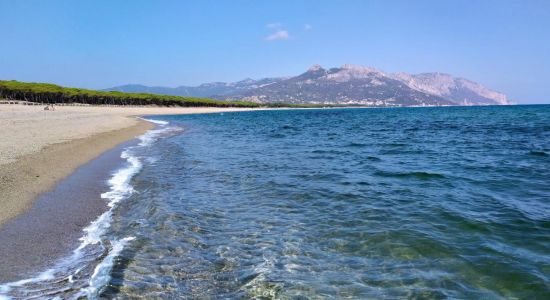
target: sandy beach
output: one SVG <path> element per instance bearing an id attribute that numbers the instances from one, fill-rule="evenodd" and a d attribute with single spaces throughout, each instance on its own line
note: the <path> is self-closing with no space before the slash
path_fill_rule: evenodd
<path id="1" fill-rule="evenodd" d="M 40 194 L 34 199 L 30 208 L 23 213 L 5 223 L 0 229 L 0 241 L 8 241 L 0 243 L 0 283 L 8 282 L 33 277 L 37 271 L 46 270 L 62 257 L 66 257 L 76 246 L 77 242 L 84 234 L 83 229 L 109 208 L 105 200 L 100 195 L 111 188 L 105 178 L 110 178 L 113 170 L 122 167 L 126 161 L 120 157 L 121 153 L 126 147 L 136 144 L 137 140 L 131 140 L 109 150 L 74 170 L 69 176 L 55 183 L 52 189 Z"/>
<path id="2" fill-rule="evenodd" d="M 29 209 L 37 196 L 51 189 L 55 183 L 71 174 L 74 170 L 104 152 L 153 128 L 152 124 L 136 117 L 144 115 L 193 114 L 251 110 L 239 108 L 184 108 L 150 107 L 58 106 L 55 111 L 45 111 L 42 106 L 8 105 L 0 105 L 0 226 Z"/>

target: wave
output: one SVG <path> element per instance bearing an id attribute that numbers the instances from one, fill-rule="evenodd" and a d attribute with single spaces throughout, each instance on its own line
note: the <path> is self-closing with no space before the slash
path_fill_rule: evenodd
<path id="1" fill-rule="evenodd" d="M 367 156 L 366 159 L 372 161 L 382 161 L 382 159 L 378 157 L 374 156 Z"/>
<path id="2" fill-rule="evenodd" d="M 167 127 L 168 122 L 149 119 L 142 119 L 158 125 L 161 128 L 150 130 L 138 138 L 140 141 L 138 145 L 129 147 L 121 153 L 121 158 L 126 159 L 126 165 L 115 172 L 108 181 L 109 191 L 101 194 L 101 198 L 106 199 L 109 209 L 83 229 L 84 235 L 79 239 L 80 243 L 70 256 L 59 261 L 51 268 L 38 274 L 34 277 L 0 285 L 0 300 L 25 297 L 43 297 L 50 298 L 59 297 L 61 293 L 63 298 L 79 298 L 85 296 L 90 299 L 97 299 L 104 286 L 110 281 L 110 275 L 115 259 L 129 242 L 136 238 L 131 236 L 113 240 L 103 240 L 106 232 L 111 227 L 113 211 L 119 202 L 129 197 L 134 191 L 131 180 L 142 168 L 142 162 L 135 154 L 136 148 L 149 146 L 165 132 L 178 128 Z M 87 280 L 83 273 L 95 265 L 92 275 Z M 67 297 L 68 289 L 66 284 L 74 284 L 73 292 Z"/>
<path id="3" fill-rule="evenodd" d="M 352 142 L 349 143 L 345 146 L 348 147 L 355 147 L 360 148 L 367 147 L 368 145 L 364 143 Z"/>
<path id="4" fill-rule="evenodd" d="M 157 120 L 153 119 L 143 118 L 140 117 L 138 118 L 155 124 L 165 126 L 169 124 L 169 122 L 161 120 Z"/>
<path id="5" fill-rule="evenodd" d="M 375 175 L 383 177 L 405 178 L 413 178 L 423 180 L 437 179 L 441 179 L 446 178 L 445 175 L 437 173 L 433 173 L 421 171 L 407 172 L 400 172 L 380 171 L 376 171 Z"/>
<path id="6" fill-rule="evenodd" d="M 531 155 L 537 156 L 541 156 L 546 157 L 550 155 L 546 152 L 541 150 L 532 150 L 528 153 Z"/>
<path id="7" fill-rule="evenodd" d="M 83 289 L 83 291 L 89 299 L 96 299 L 99 295 L 101 291 L 107 284 L 111 278 L 110 274 L 113 267 L 115 258 L 117 257 L 124 248 L 127 243 L 135 239 L 135 237 L 127 237 L 116 241 L 112 244 L 112 248 L 110 252 L 96 267 L 89 281 L 89 286 Z"/>

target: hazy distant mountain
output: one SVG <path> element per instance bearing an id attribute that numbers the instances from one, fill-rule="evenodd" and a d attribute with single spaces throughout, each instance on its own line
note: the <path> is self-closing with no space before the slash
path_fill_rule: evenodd
<path id="1" fill-rule="evenodd" d="M 410 87 L 414 89 L 435 95 L 437 95 L 461 105 L 472 105 L 495 104 L 505 105 L 509 104 L 506 95 L 489 89 L 479 84 L 463 78 L 456 78 L 448 74 L 438 73 L 424 73 L 416 75 L 412 75 L 404 73 L 392 74 L 392 77 L 405 83 Z"/>
<path id="2" fill-rule="evenodd" d="M 347 64 L 339 68 L 325 69 L 318 65 L 314 65 L 304 73 L 294 77 L 282 78 L 268 78 L 257 80 L 248 79 L 232 83 L 209 83 L 194 87 L 181 86 L 176 88 L 156 87 L 149 87 L 138 85 L 128 85 L 107 89 L 128 92 L 142 92 L 186 96 L 210 97 L 223 100 L 243 100 L 257 102 L 273 102 L 362 105 L 377 106 L 422 106 L 445 105 L 484 105 L 505 104 L 509 103 L 505 95 L 489 89 L 477 83 L 461 78 L 457 78 L 447 74 L 437 73 L 426 73 L 414 75 L 404 73 L 388 74 L 373 68 Z"/>
<path id="3" fill-rule="evenodd" d="M 106 89 L 108 91 L 117 91 L 135 93 L 147 93 L 171 95 L 182 96 L 211 97 L 214 95 L 222 95 L 233 94 L 260 87 L 264 85 L 284 80 L 285 78 L 266 78 L 258 80 L 248 79 L 230 83 L 219 82 L 205 83 L 198 86 L 181 86 L 173 88 L 167 87 L 152 87 L 135 84 L 124 85 Z"/>

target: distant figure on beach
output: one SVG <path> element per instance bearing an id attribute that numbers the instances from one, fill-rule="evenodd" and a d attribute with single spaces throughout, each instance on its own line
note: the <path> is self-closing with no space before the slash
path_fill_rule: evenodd
<path id="1" fill-rule="evenodd" d="M 46 105 L 48 106 L 44 107 L 44 110 L 48 110 L 55 111 L 55 108 L 53 104 L 51 105 Z"/>

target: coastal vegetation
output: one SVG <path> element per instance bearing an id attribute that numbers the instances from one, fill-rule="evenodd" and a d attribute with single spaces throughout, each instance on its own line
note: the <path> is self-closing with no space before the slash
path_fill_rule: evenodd
<path id="1" fill-rule="evenodd" d="M 137 105 L 142 106 L 146 105 L 169 106 L 192 107 L 312 107 L 303 105 L 290 105 L 282 103 L 267 104 L 242 101 L 223 101 L 206 98 L 162 95 L 143 93 L 128 93 L 113 91 L 99 91 L 86 89 L 62 87 L 54 84 L 40 83 L 31 83 L 15 81 L 4 81 L 0 80 L 0 99 L 17 100 L 39 103 L 50 104 L 71 104 L 76 103 L 94 105 Z"/>

